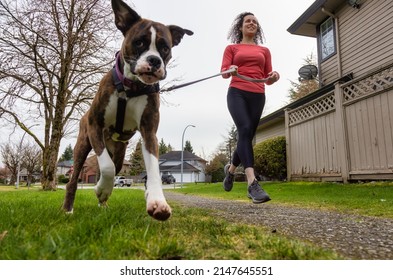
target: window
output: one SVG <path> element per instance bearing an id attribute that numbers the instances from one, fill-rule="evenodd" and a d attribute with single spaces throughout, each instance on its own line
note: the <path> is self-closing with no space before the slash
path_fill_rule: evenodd
<path id="1" fill-rule="evenodd" d="M 324 60 L 335 54 L 336 50 L 335 44 L 334 23 L 333 19 L 330 17 L 324 22 L 320 25 L 320 45 L 321 59 Z"/>

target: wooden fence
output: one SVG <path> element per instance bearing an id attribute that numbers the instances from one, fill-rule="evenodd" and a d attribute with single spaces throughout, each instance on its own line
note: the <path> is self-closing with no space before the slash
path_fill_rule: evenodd
<path id="1" fill-rule="evenodd" d="M 387 65 L 351 81 L 346 83 L 336 83 L 334 89 L 321 97 L 302 106 L 285 112 L 285 127 L 287 143 L 288 180 L 336 181 L 393 179 L 393 61 Z"/>

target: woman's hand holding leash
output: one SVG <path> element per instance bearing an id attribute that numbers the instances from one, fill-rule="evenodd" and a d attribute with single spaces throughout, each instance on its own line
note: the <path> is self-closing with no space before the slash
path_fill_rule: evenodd
<path id="1" fill-rule="evenodd" d="M 266 84 L 270 85 L 276 82 L 280 79 L 280 76 L 278 72 L 274 71 L 273 71 L 268 74 L 268 75 Z"/>
<path id="2" fill-rule="evenodd" d="M 234 65 L 232 65 L 227 69 L 229 70 L 224 71 L 221 73 L 223 78 L 226 79 L 232 76 L 238 75 L 237 74 L 237 72 L 238 66 Z"/>

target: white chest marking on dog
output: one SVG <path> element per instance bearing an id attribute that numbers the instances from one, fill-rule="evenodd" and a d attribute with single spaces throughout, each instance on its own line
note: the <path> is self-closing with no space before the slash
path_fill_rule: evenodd
<path id="1" fill-rule="evenodd" d="M 143 113 L 144 113 L 146 106 L 148 103 L 148 97 L 147 95 L 143 95 L 138 97 L 132 98 L 128 100 L 126 109 L 124 126 L 123 130 L 129 130 L 140 129 L 140 121 Z"/>
<path id="2" fill-rule="evenodd" d="M 127 99 L 127 107 L 126 105 L 124 124 L 123 131 L 133 131 L 140 128 L 140 123 L 141 117 L 143 113 L 148 102 L 148 95 L 143 95 L 141 96 L 135 97 Z M 106 108 L 104 117 L 105 123 L 105 127 L 115 126 L 116 122 L 117 102 L 118 98 L 116 94 L 113 94 L 110 98 L 109 102 Z"/>

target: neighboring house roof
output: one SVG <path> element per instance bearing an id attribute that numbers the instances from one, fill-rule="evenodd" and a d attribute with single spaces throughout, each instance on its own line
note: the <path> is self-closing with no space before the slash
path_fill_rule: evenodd
<path id="1" fill-rule="evenodd" d="M 317 37 L 317 30 L 316 26 L 318 26 L 323 20 L 327 18 L 329 13 L 334 13 L 342 5 L 346 4 L 347 0 L 317 0 L 286 30 L 292 34 L 305 36 L 312 37 Z"/>
<path id="2" fill-rule="evenodd" d="M 94 166 L 98 165 L 98 162 L 97 157 L 98 156 L 94 155 L 89 157 L 85 160 L 84 166 L 90 166 L 94 165 Z M 131 166 L 131 163 L 129 161 L 125 160 L 123 162 L 123 166 Z"/>
<path id="3" fill-rule="evenodd" d="M 64 161 L 58 162 L 57 166 L 60 167 L 69 167 L 73 166 L 74 162 L 73 160 L 67 160 L 69 161 Z"/>
<path id="4" fill-rule="evenodd" d="M 181 172 L 181 164 L 176 164 L 178 165 L 174 165 L 160 166 L 160 171 L 163 172 Z M 183 172 L 197 172 L 197 173 L 201 172 L 201 171 L 190 164 L 186 162 L 183 162 Z"/>
<path id="5" fill-rule="evenodd" d="M 173 151 L 169 152 L 160 156 L 159 160 L 162 161 L 180 161 L 181 159 L 181 151 Z M 198 161 L 207 162 L 207 161 L 187 151 L 183 151 L 183 160 L 186 161 Z"/>
<path id="6" fill-rule="evenodd" d="M 159 167 L 161 172 L 165 172 L 176 173 L 181 172 L 181 158 L 182 151 L 172 151 L 165 154 L 161 155 L 159 159 L 160 163 Z M 202 171 L 189 163 L 191 162 L 200 162 L 204 164 L 208 162 L 207 161 L 197 156 L 192 153 L 187 151 L 183 151 L 183 172 L 196 172 L 198 173 Z"/>

